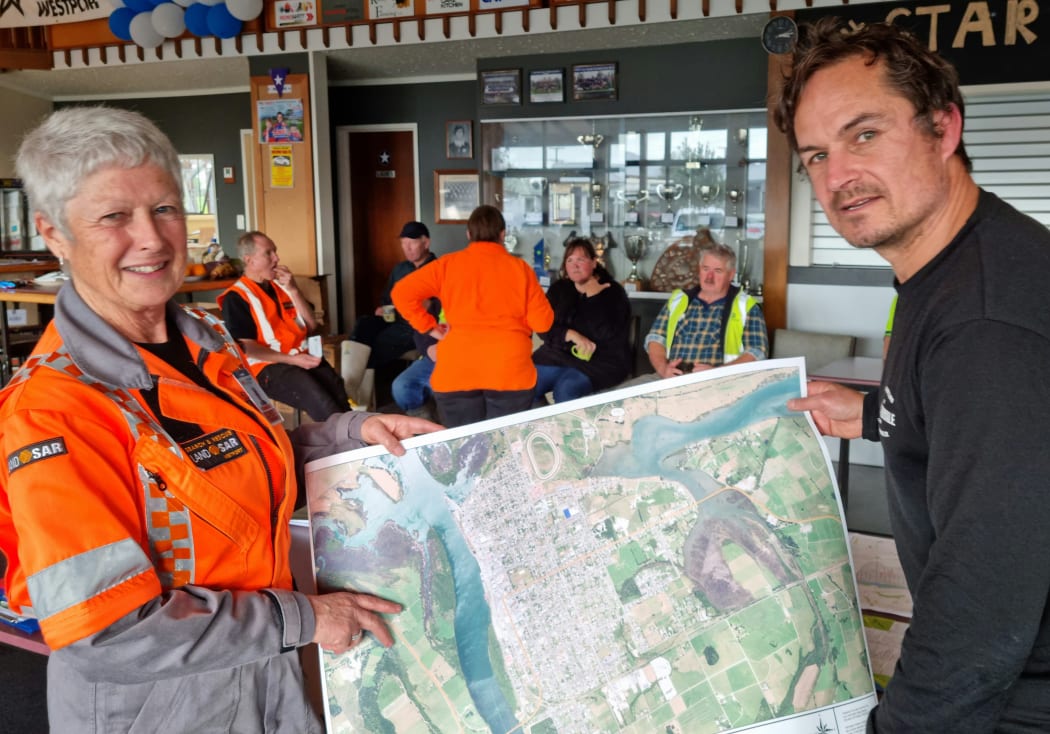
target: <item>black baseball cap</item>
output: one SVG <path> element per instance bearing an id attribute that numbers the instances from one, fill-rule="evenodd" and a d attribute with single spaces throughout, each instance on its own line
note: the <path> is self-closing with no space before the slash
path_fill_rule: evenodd
<path id="1" fill-rule="evenodd" d="M 418 239 L 425 237 L 429 237 L 429 233 L 428 229 L 423 223 L 416 221 L 408 221 L 403 227 L 400 233 L 399 237 L 403 238 Z"/>

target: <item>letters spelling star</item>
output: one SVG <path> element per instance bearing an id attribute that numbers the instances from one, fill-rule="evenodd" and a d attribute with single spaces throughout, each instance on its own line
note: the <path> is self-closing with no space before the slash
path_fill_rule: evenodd
<path id="1" fill-rule="evenodd" d="M 390 154 L 385 151 L 380 154 L 379 158 L 381 164 L 385 165 L 389 164 L 390 160 Z"/>
<path id="2" fill-rule="evenodd" d="M 20 5 L 21 0 L 0 0 L 0 18 L 4 15 L 9 8 L 15 8 L 24 18 L 25 14 Z"/>

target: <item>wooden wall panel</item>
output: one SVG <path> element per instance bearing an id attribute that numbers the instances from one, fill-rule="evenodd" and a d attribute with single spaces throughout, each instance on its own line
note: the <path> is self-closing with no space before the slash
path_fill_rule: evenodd
<path id="1" fill-rule="evenodd" d="M 301 100 L 304 114 L 302 142 L 280 143 L 259 143 L 261 126 L 258 111 L 258 101 L 282 99 L 271 88 L 272 82 L 269 76 L 252 76 L 251 81 L 252 116 L 255 143 L 254 147 L 256 207 L 258 229 L 266 233 L 276 244 L 281 261 L 298 275 L 317 275 L 317 268 L 311 124 L 311 108 L 307 74 L 289 74 L 283 98 Z M 292 187 L 275 186 L 272 176 L 273 162 L 271 152 L 272 147 L 286 145 L 291 148 Z"/>
<path id="2" fill-rule="evenodd" d="M 763 310 L 771 338 L 776 328 L 786 328 L 787 299 L 788 249 L 790 223 L 790 199 L 792 168 L 792 155 L 787 138 L 774 126 L 771 105 L 768 110 L 767 165 L 764 258 L 764 293 Z M 788 57 L 770 55 L 768 65 L 768 85 L 770 100 L 783 81 L 782 65 Z"/>

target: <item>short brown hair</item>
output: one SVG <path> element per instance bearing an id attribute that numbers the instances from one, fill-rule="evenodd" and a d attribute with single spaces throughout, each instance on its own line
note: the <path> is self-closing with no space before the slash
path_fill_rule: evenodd
<path id="1" fill-rule="evenodd" d="M 817 71 L 854 56 L 865 57 L 868 65 L 882 62 L 886 84 L 910 102 L 915 110 L 915 118 L 931 136 L 941 137 L 932 120 L 933 112 L 946 111 L 953 105 L 958 108 L 961 118 L 965 119 L 965 110 L 957 72 L 947 61 L 931 51 L 910 33 L 887 23 L 869 23 L 854 29 L 839 17 L 826 17 L 800 27 L 799 41 L 793 53 L 790 66 L 775 102 L 773 117 L 778 130 L 786 134 L 793 150 L 799 149 L 794 126 L 797 106 L 808 81 Z M 961 139 L 955 151 L 968 170 L 972 170 L 972 164 Z"/>
<path id="2" fill-rule="evenodd" d="M 467 225 L 468 237 L 472 242 L 477 241 L 499 242 L 502 234 L 506 228 L 505 220 L 499 209 L 490 205 L 481 205 L 474 209 L 469 218 Z"/>

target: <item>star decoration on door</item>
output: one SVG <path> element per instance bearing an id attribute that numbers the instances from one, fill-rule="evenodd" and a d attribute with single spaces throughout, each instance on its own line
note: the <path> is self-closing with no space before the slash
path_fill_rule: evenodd
<path id="1" fill-rule="evenodd" d="M 381 165 L 389 165 L 391 156 L 387 151 L 382 151 L 379 156 L 379 161 Z"/>

